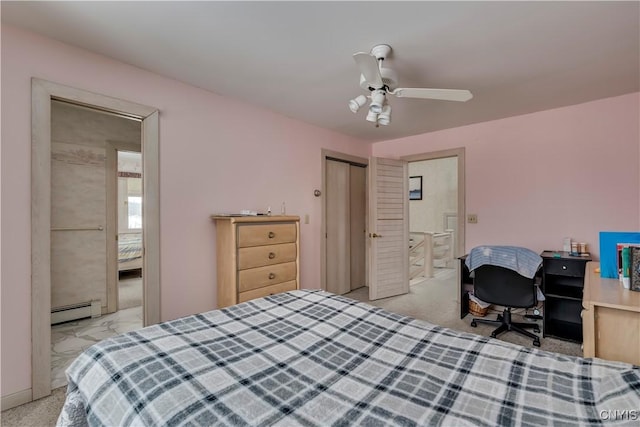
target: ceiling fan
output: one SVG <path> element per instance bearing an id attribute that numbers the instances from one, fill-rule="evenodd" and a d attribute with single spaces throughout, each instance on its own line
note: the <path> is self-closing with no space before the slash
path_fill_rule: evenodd
<path id="1" fill-rule="evenodd" d="M 380 125 L 388 125 L 391 120 L 391 107 L 386 99 L 388 94 L 398 97 L 458 101 L 466 102 L 473 97 L 472 93 L 468 90 L 420 88 L 397 88 L 398 77 L 394 70 L 382 66 L 383 62 L 387 57 L 392 49 L 389 45 L 381 44 L 373 47 L 370 53 L 359 52 L 354 54 L 353 57 L 361 73 L 360 80 L 360 86 L 364 89 L 370 91 L 370 96 L 361 95 L 349 101 L 349 108 L 355 113 L 370 100 L 371 100 L 366 120 Z"/>

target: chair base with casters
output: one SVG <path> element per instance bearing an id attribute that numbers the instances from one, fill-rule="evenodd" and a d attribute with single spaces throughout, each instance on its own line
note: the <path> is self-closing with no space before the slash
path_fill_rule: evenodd
<path id="1" fill-rule="evenodd" d="M 519 333 L 533 339 L 533 345 L 540 348 L 540 340 L 538 336 L 526 330 L 527 329 L 533 328 L 534 332 L 540 332 L 540 329 L 537 323 L 511 322 L 511 308 L 505 308 L 502 315 L 498 315 L 496 320 L 473 318 L 470 326 L 477 327 L 477 323 L 496 324 L 501 325 L 493 331 L 490 336 L 495 339 L 500 334 L 507 331 L 511 331 Z"/>
<path id="2" fill-rule="evenodd" d="M 479 299 L 488 303 L 499 305 L 505 308 L 502 314 L 497 316 L 497 320 L 493 320 L 473 318 L 470 326 L 476 327 L 478 322 L 499 325 L 491 334 L 491 338 L 496 338 L 501 333 L 511 331 L 518 333 L 533 339 L 533 346 L 540 347 L 540 337 L 525 329 L 532 329 L 536 332 L 541 332 L 538 324 L 534 322 L 513 322 L 511 309 L 516 308 L 534 308 L 537 304 L 537 295 L 535 283 L 535 277 L 529 278 L 524 276 L 513 270 L 495 265 L 483 265 L 474 269 L 474 295 Z"/>

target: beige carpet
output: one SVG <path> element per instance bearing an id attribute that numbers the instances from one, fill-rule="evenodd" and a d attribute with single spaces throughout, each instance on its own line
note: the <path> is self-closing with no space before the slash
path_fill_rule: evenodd
<path id="1" fill-rule="evenodd" d="M 55 426 L 59 414 L 63 405 L 66 391 L 66 387 L 62 387 L 52 390 L 52 395 L 18 407 L 1 412 L 1 425 L 9 427 L 36 427 Z"/>
<path id="2" fill-rule="evenodd" d="M 455 268 L 436 268 L 435 277 L 427 280 L 418 281 L 410 287 L 410 293 L 404 295 L 373 301 L 368 301 L 368 287 L 361 288 L 347 294 L 345 296 L 383 308 L 387 310 L 430 322 L 434 324 L 461 331 L 488 336 L 498 326 L 480 324 L 475 328 L 470 326 L 472 315 L 468 315 L 463 319 L 459 318 L 459 306 L 457 300 L 457 274 Z M 574 356 L 582 356 L 581 345 L 552 338 L 542 338 L 542 334 L 538 334 L 541 338 L 541 345 L 540 349 Z M 519 334 L 511 332 L 507 332 L 498 336 L 498 339 L 528 347 L 533 347 L 532 340 Z M 527 320 L 514 313 L 513 320 L 519 322 Z M 488 313 L 486 319 L 495 319 L 498 312 Z M 538 320 L 539 325 L 542 330 L 542 321 Z"/>

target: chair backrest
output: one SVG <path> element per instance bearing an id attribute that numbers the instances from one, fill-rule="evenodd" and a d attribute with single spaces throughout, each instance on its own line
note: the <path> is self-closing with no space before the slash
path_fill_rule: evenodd
<path id="1" fill-rule="evenodd" d="M 501 305 L 507 307 L 528 308 L 537 305 L 535 278 L 528 278 L 521 275 L 516 271 L 502 267 L 493 265 L 482 265 L 474 270 L 474 295 L 481 300 L 489 303 Z"/>

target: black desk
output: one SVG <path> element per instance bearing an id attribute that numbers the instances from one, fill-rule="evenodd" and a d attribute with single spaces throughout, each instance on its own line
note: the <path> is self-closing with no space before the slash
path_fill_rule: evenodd
<path id="1" fill-rule="evenodd" d="M 593 260 L 589 257 L 573 256 L 566 252 L 556 251 L 544 251 L 540 254 L 543 259 L 542 279 L 543 291 L 545 298 L 543 317 L 544 335 L 565 340 L 581 343 L 583 339 L 582 322 L 582 304 L 584 283 L 586 267 L 586 263 Z"/>
<path id="2" fill-rule="evenodd" d="M 459 296 L 460 306 L 460 319 L 464 318 L 469 312 L 469 297 L 468 292 L 473 289 L 473 280 L 470 276 L 470 273 L 465 263 L 467 256 L 468 255 L 464 255 L 458 258 L 460 262 L 458 273 L 458 281 L 460 288 Z"/>

